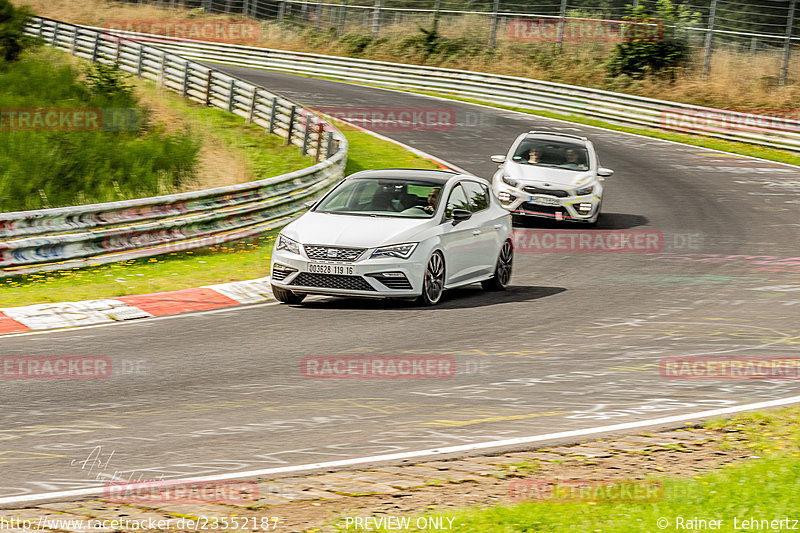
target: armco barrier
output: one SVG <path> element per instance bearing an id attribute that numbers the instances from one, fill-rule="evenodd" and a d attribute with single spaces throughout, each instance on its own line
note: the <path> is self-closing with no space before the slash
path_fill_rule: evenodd
<path id="1" fill-rule="evenodd" d="M 578 115 L 626 125 L 705 135 L 728 140 L 755 144 L 773 148 L 800 152 L 800 119 L 780 118 L 709 108 L 525 78 L 469 71 L 295 52 L 239 45 L 173 38 L 150 34 L 114 31 L 116 35 L 157 43 L 160 47 L 199 61 L 297 73 L 400 89 L 423 90 L 504 105 Z"/>
<path id="2" fill-rule="evenodd" d="M 348 147 L 345 137 L 327 121 L 297 104 L 267 90 L 152 45 L 119 38 L 102 31 L 36 17 L 27 27 L 27 34 L 39 37 L 52 46 L 67 50 L 77 56 L 104 63 L 118 63 L 121 69 L 151 80 L 190 99 L 237 114 L 296 145 L 306 154 L 314 155 L 319 162 L 308 168 L 278 176 L 242 184 L 194 192 L 108 203 L 0 214 L 0 267 L 5 275 L 41 270 L 53 270 L 147 256 L 178 250 L 186 250 L 253 236 L 285 223 L 304 209 L 304 203 L 316 197 L 333 183 L 343 177 Z"/>

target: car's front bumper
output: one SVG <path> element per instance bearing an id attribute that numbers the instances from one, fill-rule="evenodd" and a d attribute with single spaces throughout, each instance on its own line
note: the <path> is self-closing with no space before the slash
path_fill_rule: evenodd
<path id="1" fill-rule="evenodd" d="M 506 188 L 497 192 L 501 200 L 501 205 L 515 215 L 529 216 L 559 220 L 581 222 L 591 222 L 597 219 L 597 215 L 601 204 L 601 197 L 595 194 L 580 196 L 557 197 L 553 196 L 542 200 L 536 198 L 532 195 L 516 189 Z"/>
<path id="2" fill-rule="evenodd" d="M 410 259 L 404 259 L 385 257 L 370 259 L 363 259 L 353 262 L 311 260 L 303 256 L 282 251 L 273 251 L 271 266 L 271 283 L 276 286 L 296 293 L 364 297 L 372 298 L 397 297 L 402 298 L 419 296 L 422 291 L 423 275 L 427 258 L 415 259 L 421 250 L 416 250 Z"/>

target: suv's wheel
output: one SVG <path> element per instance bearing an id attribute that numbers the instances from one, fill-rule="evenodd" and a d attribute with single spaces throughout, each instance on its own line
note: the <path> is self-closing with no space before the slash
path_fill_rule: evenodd
<path id="1" fill-rule="evenodd" d="M 444 258 L 440 252 L 435 251 L 431 257 L 425 271 L 423 282 L 422 293 L 415 301 L 421 305 L 431 306 L 437 304 L 441 299 L 444 289 L 445 269 Z"/>
<path id="2" fill-rule="evenodd" d="M 509 283 L 511 278 L 513 263 L 513 249 L 510 242 L 506 241 L 501 249 L 496 265 L 493 277 L 487 280 L 482 281 L 481 284 L 484 290 L 493 291 L 505 290 Z"/>
<path id="3" fill-rule="evenodd" d="M 290 304 L 299 304 L 305 299 L 306 295 L 304 294 L 298 294 L 288 290 L 273 285 L 271 286 L 273 294 L 277 300 L 283 303 Z"/>

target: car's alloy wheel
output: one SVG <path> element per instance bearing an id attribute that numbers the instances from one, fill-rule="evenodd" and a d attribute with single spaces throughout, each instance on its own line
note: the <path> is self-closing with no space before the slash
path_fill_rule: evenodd
<path id="1" fill-rule="evenodd" d="M 513 264 L 513 249 L 510 242 L 506 241 L 501 249 L 496 265 L 493 277 L 482 282 L 482 285 L 485 290 L 505 290 L 509 283 L 512 274 Z"/>
<path id="2" fill-rule="evenodd" d="M 272 290 L 273 294 L 277 300 L 283 303 L 290 304 L 299 304 L 305 299 L 306 295 L 304 294 L 298 294 L 288 290 L 272 285 Z"/>
<path id="3" fill-rule="evenodd" d="M 443 256 L 438 251 L 433 253 L 427 265 L 423 280 L 422 294 L 416 301 L 422 305 L 435 305 L 440 301 L 444 289 L 445 267 Z"/>

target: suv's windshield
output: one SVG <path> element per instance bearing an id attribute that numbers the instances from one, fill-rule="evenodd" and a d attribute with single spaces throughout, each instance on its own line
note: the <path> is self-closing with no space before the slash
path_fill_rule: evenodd
<path id="1" fill-rule="evenodd" d="M 522 164 L 551 167 L 577 171 L 584 171 L 589 169 L 589 163 L 588 152 L 585 146 L 571 142 L 553 141 L 546 141 L 539 139 L 524 139 L 515 150 L 512 161 Z"/>
<path id="2" fill-rule="evenodd" d="M 313 210 L 317 212 L 369 216 L 387 216 L 409 218 L 428 218 L 432 217 L 438 205 L 442 183 L 422 180 L 373 179 L 355 179 L 344 181 L 318 204 Z"/>

